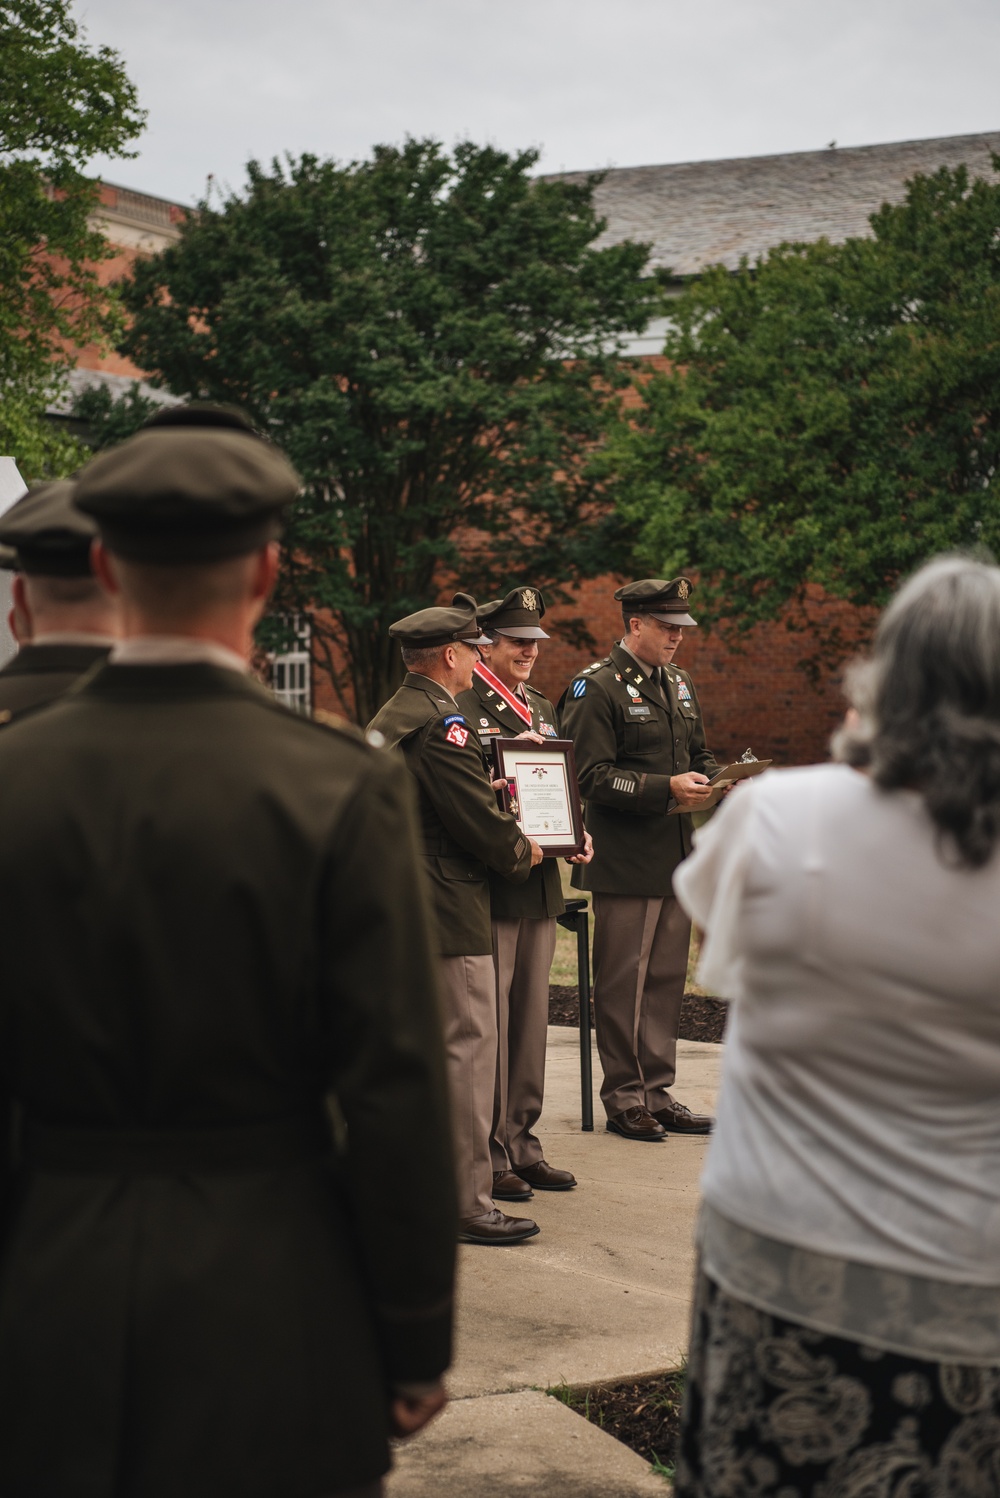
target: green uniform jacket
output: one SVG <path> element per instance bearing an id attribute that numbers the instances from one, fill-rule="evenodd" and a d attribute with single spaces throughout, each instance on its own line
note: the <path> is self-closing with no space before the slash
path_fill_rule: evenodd
<path id="1" fill-rule="evenodd" d="M 553 918 L 565 911 L 558 860 L 546 857 L 542 863 L 533 868 L 524 884 L 516 885 L 494 873 L 490 875 L 491 912 L 494 919 Z M 459 694 L 458 705 L 479 737 L 488 769 L 493 773 L 491 738 L 514 737 L 527 730 L 527 725 L 487 682 L 476 675 L 471 690 Z M 550 702 L 538 691 L 526 684 L 526 702 L 531 711 L 531 727 L 544 736 L 557 737 L 556 713 Z"/>
<path id="2" fill-rule="evenodd" d="M 437 922 L 438 950 L 442 956 L 491 954 L 492 950 L 488 869 L 505 878 L 523 882 L 530 872 L 530 847 L 512 816 L 501 811 L 484 769 L 477 736 L 448 693 L 427 677 L 409 672 L 400 688 L 368 726 L 382 734 L 388 747 L 399 747 L 418 786 L 418 806 L 425 860 Z"/>
<path id="3" fill-rule="evenodd" d="M 54 644 L 48 645 L 25 645 L 0 671 L 0 723 L 6 723 L 23 712 L 45 705 L 60 696 L 94 665 L 107 657 L 110 647 L 100 644 L 90 645 Z"/>
<path id="4" fill-rule="evenodd" d="M 309 1498 L 370 1481 L 389 1467 L 385 1407 L 390 1383 L 436 1378 L 449 1361 L 455 1211 L 441 1027 L 409 780 L 397 758 L 287 712 L 241 674 L 205 664 L 103 667 L 59 701 L 0 732 L 0 907 L 4 913 L 0 1080 L 25 1119 L 25 1171 L 8 1194 L 0 1278 L 0 1492 L 12 1498 Z M 320 1138 L 330 1092 L 347 1125 L 337 1160 Z M 310 1149 L 281 1142 L 304 1131 L 317 1141 Z M 397 1179 L 406 1138 L 406 1182 Z M 169 1164 L 148 1152 L 168 1145 Z"/>
<path id="5" fill-rule="evenodd" d="M 672 895 L 672 872 L 690 850 L 691 827 L 689 815 L 666 815 L 671 805 L 669 777 L 691 770 L 711 775 L 718 767 L 706 744 L 699 703 L 689 675 L 672 664 L 666 667 L 667 699 L 628 652 L 616 644 L 608 658 L 587 668 L 571 682 L 560 705 L 562 735 L 573 739 L 587 828 L 595 841 L 593 862 L 573 868 L 573 885 L 596 892 L 648 897 Z"/>

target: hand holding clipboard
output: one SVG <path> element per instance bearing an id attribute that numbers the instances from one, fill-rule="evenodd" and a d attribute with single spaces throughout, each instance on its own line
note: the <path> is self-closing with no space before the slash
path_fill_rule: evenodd
<path id="1" fill-rule="evenodd" d="M 686 807 L 678 805 L 670 809 L 667 815 L 678 815 L 695 809 L 701 811 L 715 806 L 721 799 L 726 789 L 734 783 L 761 773 L 774 762 L 770 759 L 761 761 L 754 758 L 749 748 L 741 759 L 721 768 L 710 777 L 708 783 L 713 789 L 713 793 L 698 804 L 697 808 Z"/>

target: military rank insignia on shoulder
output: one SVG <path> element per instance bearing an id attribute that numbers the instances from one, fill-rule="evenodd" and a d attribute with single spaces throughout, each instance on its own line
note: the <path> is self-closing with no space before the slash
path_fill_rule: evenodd
<path id="1" fill-rule="evenodd" d="M 445 731 L 445 737 L 447 741 L 459 747 L 463 747 L 467 744 L 469 737 L 469 731 L 465 724 L 465 718 L 459 714 L 452 714 L 446 716 L 443 720 Z"/>

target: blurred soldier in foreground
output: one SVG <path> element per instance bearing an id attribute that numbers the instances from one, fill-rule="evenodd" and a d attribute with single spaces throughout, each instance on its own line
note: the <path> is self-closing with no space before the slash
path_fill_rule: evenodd
<path id="1" fill-rule="evenodd" d="M 280 513 L 299 487 L 288 461 L 243 426 L 149 430 L 93 460 L 79 477 L 78 502 L 101 526 L 94 567 L 122 604 L 125 638 L 106 665 L 61 700 L 0 733 L 0 897 L 6 918 L 0 1018 L 0 1078 L 20 1117 L 21 1173 L 9 1182 L 0 1299 L 0 1492 L 13 1498 L 310 1498 L 377 1493 L 389 1463 L 387 1435 L 415 1431 L 444 1403 L 439 1379 L 449 1360 L 455 1216 L 440 1026 L 407 776 L 353 732 L 331 732 L 285 711 L 244 673 L 253 630 L 275 578 Z M 346 1126 L 346 1146 L 335 1157 L 323 1099 L 332 1091 Z M 400 1139 L 414 1152 L 401 1183 Z"/>
<path id="2" fill-rule="evenodd" d="M 120 631 L 117 602 L 102 589 L 91 571 L 90 548 L 97 531 L 95 523 L 73 506 L 74 482 L 59 480 L 35 486 L 0 517 L 0 566 L 15 572 L 10 627 L 21 649 L 0 672 L 0 723 L 7 723 L 24 711 L 44 704 L 59 696 L 98 661 L 104 660 Z"/>
<path id="3" fill-rule="evenodd" d="M 690 676 L 672 663 L 685 629 L 697 625 L 688 611 L 691 581 L 683 576 L 669 581 L 648 579 L 626 585 L 613 595 L 621 604 L 625 634 L 606 659 L 587 668 L 570 684 L 561 704 L 563 731 L 572 736 L 588 828 L 596 842 L 593 864 L 574 871 L 573 884 L 594 892 L 594 999 L 597 1040 L 604 1074 L 602 1093 L 609 1131 L 631 1140 L 661 1141 L 667 1133 L 705 1134 L 711 1129 L 711 1117 L 693 1114 L 669 1093 L 676 1071 L 676 1045 L 690 943 L 690 923 L 672 892 L 672 874 L 691 847 L 690 818 L 682 812 L 697 809 L 710 793 L 707 779 L 718 767 L 706 741 L 699 703 Z"/>
<path id="4" fill-rule="evenodd" d="M 566 1192 L 577 1184 L 571 1172 L 550 1166 L 534 1131 L 542 1111 L 548 1017 L 549 975 L 556 943 L 556 917 L 565 911 L 558 861 L 545 857 L 524 882 L 516 885 L 494 874 L 489 877 L 498 1022 L 498 1060 L 491 1145 L 495 1199 L 516 1201 L 531 1198 L 533 1188 Z M 478 619 L 490 642 L 482 648 L 483 659 L 475 666 L 472 687 L 459 695 L 458 704 L 477 735 L 489 764 L 493 737 L 557 737 L 555 708 L 527 682 L 538 654 L 538 641 L 550 638 L 539 624 L 546 608 L 540 591 L 532 588 L 516 588 L 503 599 L 479 608 Z M 568 862 L 590 862 L 591 851 Z"/>
<path id="5" fill-rule="evenodd" d="M 494 1206 L 491 1140 L 497 1058 L 497 1029 L 488 872 L 522 882 L 542 857 L 541 848 L 523 837 L 513 816 L 501 811 L 484 769 L 477 736 L 457 707 L 457 695 L 470 688 L 479 645 L 490 641 L 479 630 L 474 599 L 459 592 L 450 608 L 427 608 L 392 625 L 389 634 L 400 643 L 407 674 L 402 685 L 369 725 L 391 746 L 399 747 L 417 784 L 425 866 L 429 876 L 436 917 L 436 937 L 444 983 L 446 1039 L 454 1121 L 461 1242 L 504 1245 L 521 1242 L 539 1232 L 533 1220 L 508 1216 Z M 412 1158 L 412 1140 L 406 1140 L 407 1158 Z"/>

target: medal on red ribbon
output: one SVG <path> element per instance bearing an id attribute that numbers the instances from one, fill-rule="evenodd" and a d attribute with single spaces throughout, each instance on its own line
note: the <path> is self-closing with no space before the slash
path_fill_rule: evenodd
<path id="1" fill-rule="evenodd" d="M 500 680 L 481 660 L 474 667 L 475 673 L 493 689 L 521 719 L 528 728 L 532 728 L 532 717 L 531 712 L 527 705 L 506 688 Z"/>

